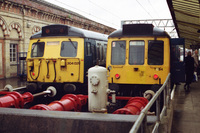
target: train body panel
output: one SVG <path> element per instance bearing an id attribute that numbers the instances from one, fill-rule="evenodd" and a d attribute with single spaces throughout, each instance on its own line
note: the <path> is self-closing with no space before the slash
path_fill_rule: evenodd
<path id="1" fill-rule="evenodd" d="M 33 59 L 31 54 L 33 50 L 32 50 L 34 46 L 37 47 L 33 44 L 36 44 L 38 39 L 34 39 L 30 41 L 30 45 L 27 58 L 27 63 L 28 61 L 29 66 L 27 71 L 29 72 L 28 79 L 28 81 L 33 81 L 37 80 L 37 82 L 56 82 L 60 83 L 65 82 L 76 82 L 83 83 L 84 81 L 83 77 L 84 65 L 83 60 L 84 62 L 84 53 L 83 51 L 84 47 L 83 48 L 84 39 L 76 38 L 70 38 L 73 43 L 74 42 L 77 42 L 78 46 L 77 45 L 77 50 L 75 55 L 70 55 L 73 57 L 63 57 L 68 55 L 64 55 L 61 49 L 64 47 L 65 43 L 69 42 L 68 40 L 69 38 L 53 38 L 55 39 L 50 38 L 46 38 L 44 39 L 40 39 L 40 42 L 44 42 L 45 46 L 45 49 L 42 57 L 36 57 Z"/>
<path id="2" fill-rule="evenodd" d="M 170 71 L 170 56 L 168 53 L 170 52 L 169 39 L 170 38 L 164 37 L 160 37 L 156 38 L 156 41 L 161 42 L 162 42 L 163 47 L 162 48 L 163 50 L 158 52 L 163 52 L 163 56 L 162 54 L 163 59 L 159 65 L 157 65 L 152 61 L 155 65 L 149 63 L 148 60 L 148 51 L 150 46 L 148 45 L 150 41 L 154 41 L 155 37 L 150 37 L 146 36 L 148 37 L 135 37 L 113 38 L 109 38 L 108 43 L 107 52 L 107 67 L 111 67 L 109 81 L 109 83 L 126 84 L 163 84 L 167 76 Z M 118 61 L 118 65 L 112 65 L 116 63 L 114 60 L 112 56 L 119 56 L 115 54 L 112 54 L 112 52 L 116 52 L 114 50 L 117 44 L 116 42 L 122 42 L 125 41 L 125 50 L 119 51 L 117 52 L 119 53 L 123 51 L 125 52 L 124 56 L 124 62 L 119 62 Z M 137 51 L 132 50 L 131 47 L 134 47 L 134 43 L 135 41 L 135 47 Z M 155 79 L 154 75 L 158 76 L 159 77 Z M 135 54 L 136 58 L 132 57 Z M 159 56 L 159 54 L 157 55 L 152 55 L 155 56 Z M 154 49 L 154 50 L 156 54 L 156 49 Z M 141 43 L 143 44 L 138 44 Z"/>
<path id="3" fill-rule="evenodd" d="M 28 85 L 33 88 L 39 88 L 48 87 L 49 85 L 58 86 L 65 89 L 71 87 L 75 90 L 75 86 L 83 84 L 87 84 L 87 72 L 90 67 L 97 65 L 101 65 L 105 66 L 105 59 L 106 55 L 104 54 L 106 49 L 104 48 L 107 43 L 107 36 L 103 34 L 93 32 L 65 25 L 47 25 L 49 26 L 42 27 L 42 31 L 37 33 L 31 37 L 27 57 L 27 77 Z"/>

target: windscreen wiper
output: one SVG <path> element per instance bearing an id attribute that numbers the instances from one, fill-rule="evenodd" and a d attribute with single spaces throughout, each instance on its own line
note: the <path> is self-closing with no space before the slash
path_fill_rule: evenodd
<path id="1" fill-rule="evenodd" d="M 70 38 L 69 39 L 69 40 L 75 49 L 77 49 L 77 48 Z"/>

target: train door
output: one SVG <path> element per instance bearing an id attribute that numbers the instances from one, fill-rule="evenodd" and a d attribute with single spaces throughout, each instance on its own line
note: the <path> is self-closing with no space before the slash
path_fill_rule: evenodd
<path id="1" fill-rule="evenodd" d="M 86 40 L 85 43 L 85 51 L 84 49 L 85 54 L 83 55 L 85 55 L 84 60 L 84 72 L 86 76 L 88 69 L 93 66 L 94 66 L 95 61 L 94 63 L 93 58 L 93 56 L 95 53 L 94 54 L 92 50 L 95 44 L 93 43 L 96 43 L 92 41 L 94 40 Z M 87 81 L 87 77 L 85 76 L 84 77 L 84 81 Z"/>
<path id="2" fill-rule="evenodd" d="M 170 46 L 171 51 L 170 49 L 171 65 L 171 78 L 173 83 L 185 82 L 185 67 L 184 63 L 185 51 L 185 47 L 184 38 L 174 38 L 170 39 L 170 44 L 171 48 Z"/>

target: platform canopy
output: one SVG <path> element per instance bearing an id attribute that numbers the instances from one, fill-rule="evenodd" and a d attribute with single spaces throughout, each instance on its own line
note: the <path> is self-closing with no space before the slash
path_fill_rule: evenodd
<path id="1" fill-rule="evenodd" d="M 185 38 L 185 44 L 186 48 L 190 48 L 191 45 L 198 45 L 196 46 L 200 48 L 200 0 L 167 0 L 168 5 L 176 28 L 178 35 L 181 38 Z"/>

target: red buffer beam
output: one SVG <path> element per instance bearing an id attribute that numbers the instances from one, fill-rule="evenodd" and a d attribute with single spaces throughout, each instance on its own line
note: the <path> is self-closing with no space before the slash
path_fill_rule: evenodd
<path id="1" fill-rule="evenodd" d="M 58 111 L 81 111 L 81 107 L 87 103 L 87 96 L 82 95 L 78 95 L 68 94 L 66 95 L 65 95 L 60 99 L 62 100 L 56 101 L 55 101 L 49 104 L 50 105 L 39 104 L 32 107 L 31 109 L 43 110 Z"/>
<path id="2" fill-rule="evenodd" d="M 18 92 L 0 92 L 0 94 L 5 94 L 5 96 L 0 97 L 0 107 L 12 107 L 19 108 L 23 108 L 23 106 L 27 103 L 32 102 L 34 98 L 32 94 L 28 92 L 24 93 L 25 94 L 21 94 Z"/>
<path id="3" fill-rule="evenodd" d="M 34 94 L 29 93 L 31 92 L 25 92 L 24 94 L 20 94 L 20 93 L 15 91 L 11 92 L 8 92 L 0 91 L 0 95 L 6 95 L 1 97 L 0 98 L 0 107 L 8 107 L 23 108 L 23 106 L 27 103 L 32 102 L 35 97 L 43 95 L 47 95 L 52 97 L 56 95 L 56 89 L 53 87 L 51 86 L 47 88 L 47 90 L 40 93 Z"/>
<path id="4" fill-rule="evenodd" d="M 112 113 L 115 114 L 127 114 L 136 115 L 140 114 L 141 110 L 148 104 L 148 100 L 146 98 L 142 97 L 134 97 L 130 99 L 124 108 L 119 109 Z"/>

